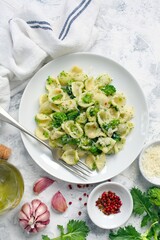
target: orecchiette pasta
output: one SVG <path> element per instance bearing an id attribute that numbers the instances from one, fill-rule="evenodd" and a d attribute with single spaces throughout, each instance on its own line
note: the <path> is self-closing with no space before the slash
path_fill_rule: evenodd
<path id="1" fill-rule="evenodd" d="M 36 114 L 35 119 L 37 126 L 35 133 L 37 137 L 45 141 L 48 141 L 49 145 L 57 150 L 57 156 L 68 164 L 73 165 L 77 163 L 81 157 L 83 159 L 90 169 L 100 171 L 105 166 L 106 160 L 106 155 L 118 153 L 123 148 L 127 136 L 134 126 L 131 120 L 134 116 L 134 112 L 132 107 L 126 105 L 126 98 L 124 94 L 117 92 L 116 88 L 111 84 L 112 80 L 108 74 L 103 74 L 95 78 L 84 73 L 83 70 L 76 66 L 74 66 L 71 71 L 61 71 L 57 77 L 48 76 L 45 87 L 46 92 L 39 97 L 39 112 Z"/>

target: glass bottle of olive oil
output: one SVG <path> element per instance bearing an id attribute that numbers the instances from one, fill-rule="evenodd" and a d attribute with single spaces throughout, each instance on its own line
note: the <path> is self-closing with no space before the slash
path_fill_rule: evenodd
<path id="1" fill-rule="evenodd" d="M 4 160 L 0 160 L 0 215 L 14 208 L 19 204 L 21 199 L 23 195 L 24 189 L 24 184 L 22 176 L 18 169 L 11 164 L 7 162 Z"/>

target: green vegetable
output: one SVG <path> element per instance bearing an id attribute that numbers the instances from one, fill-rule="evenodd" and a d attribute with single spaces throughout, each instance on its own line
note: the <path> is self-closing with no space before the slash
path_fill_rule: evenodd
<path id="1" fill-rule="evenodd" d="M 104 131 L 105 129 L 106 133 L 109 129 L 110 128 L 114 129 L 115 128 L 120 124 L 120 120 L 119 119 L 115 119 L 111 121 L 107 124 L 103 124 L 102 127 Z"/>
<path id="2" fill-rule="evenodd" d="M 60 99 L 64 96 L 61 94 L 59 94 L 57 95 L 53 97 L 52 96 L 52 101 L 55 101 Z"/>
<path id="3" fill-rule="evenodd" d="M 109 237 L 109 239 L 114 240 L 160 240 L 160 228 L 159 224 L 160 220 L 160 210 L 159 201 L 153 201 L 152 197 L 153 192 L 157 194 L 159 195 L 160 188 L 156 187 L 148 189 L 148 192 L 143 192 L 137 188 L 132 188 L 131 191 L 132 196 L 133 200 L 133 213 L 142 217 L 141 222 L 141 227 L 147 227 L 147 229 L 144 233 L 140 233 L 132 226 L 126 226 L 125 228 L 121 228 L 116 232 L 110 232 Z M 152 193 L 152 189 L 154 189 L 154 190 Z"/>
<path id="4" fill-rule="evenodd" d="M 117 142 L 121 141 L 121 138 L 119 134 L 115 132 L 114 132 L 112 136 L 113 139 Z"/>
<path id="5" fill-rule="evenodd" d="M 124 228 L 120 228 L 117 232 L 117 233 L 112 232 L 109 234 L 109 238 L 112 240 L 142 240 L 141 235 L 141 234 L 137 232 L 135 228 L 132 226 L 128 226 Z"/>
<path id="6" fill-rule="evenodd" d="M 102 152 L 97 146 L 93 145 L 89 148 L 89 151 L 94 155 L 98 155 L 102 153 Z"/>
<path id="7" fill-rule="evenodd" d="M 100 87 L 100 90 L 104 92 L 107 96 L 111 96 L 112 95 L 116 92 L 116 88 L 112 85 L 108 85 L 110 84 L 106 85 L 102 87 Z"/>
<path id="8" fill-rule="evenodd" d="M 63 122 L 67 120 L 67 117 L 65 113 L 61 112 L 56 112 L 52 114 L 52 126 L 56 128 L 60 127 Z"/>
<path id="9" fill-rule="evenodd" d="M 62 90 L 67 93 L 70 97 L 71 99 L 75 98 L 75 97 L 72 92 L 72 88 L 71 84 L 68 84 L 66 87 L 62 87 Z"/>
<path id="10" fill-rule="evenodd" d="M 43 134 L 46 138 L 49 138 L 49 133 L 46 131 L 44 131 Z"/>
<path id="11" fill-rule="evenodd" d="M 89 112 L 90 116 L 96 116 L 99 110 L 99 108 L 98 107 L 95 107 L 91 108 Z"/>
<path id="12" fill-rule="evenodd" d="M 111 104 L 110 107 L 114 109 L 116 110 L 114 111 L 119 111 L 119 107 L 118 109 L 117 105 L 115 105 Z"/>
<path id="13" fill-rule="evenodd" d="M 59 138 L 60 143 L 64 145 L 66 144 L 70 144 L 77 145 L 78 144 L 80 140 L 79 139 L 75 139 L 70 136 L 66 134 L 64 135 L 63 136 Z"/>
<path id="14" fill-rule="evenodd" d="M 65 77 L 69 74 L 63 70 L 64 71 L 60 72 L 59 77 Z"/>
<path id="15" fill-rule="evenodd" d="M 66 113 L 68 121 L 69 120 L 74 120 L 80 115 L 80 111 L 76 110 L 72 110 Z"/>
<path id="16" fill-rule="evenodd" d="M 91 93 L 87 93 L 83 96 L 82 101 L 87 104 L 88 104 L 92 102 L 92 94 Z"/>
<path id="17" fill-rule="evenodd" d="M 49 85 L 53 83 L 53 78 L 50 76 L 48 76 L 47 80 L 46 80 Z"/>
<path id="18" fill-rule="evenodd" d="M 153 187 L 149 189 L 148 192 L 148 196 L 151 203 L 157 205 L 155 206 L 160 206 L 160 188 L 154 187 Z"/>
<path id="19" fill-rule="evenodd" d="M 88 235 L 89 231 L 90 231 L 88 227 L 84 221 L 74 220 L 70 220 L 67 225 L 67 231 L 68 232 L 64 233 L 64 227 L 61 225 L 57 225 L 57 226 L 60 231 L 60 236 L 52 239 L 47 236 L 43 235 L 42 236 L 42 240 L 86 240 L 86 238 Z"/>

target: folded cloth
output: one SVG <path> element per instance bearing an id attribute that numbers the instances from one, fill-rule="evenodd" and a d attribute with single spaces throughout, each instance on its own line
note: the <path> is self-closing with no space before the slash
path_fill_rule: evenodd
<path id="1" fill-rule="evenodd" d="M 23 7 L 13 18 L 8 21 L 8 27 L 0 27 L 0 101 L 0 105 L 6 109 L 9 105 L 10 92 L 9 85 L 10 81 L 20 80 L 19 83 L 26 79 L 30 78 L 43 64 L 59 56 L 70 53 L 82 51 L 87 51 L 92 46 L 96 39 L 97 35 L 97 30 L 95 24 L 99 8 L 99 0 L 65 0 L 59 14 L 59 18 L 55 20 L 47 15 L 47 12 L 43 11 L 43 7 Z"/>

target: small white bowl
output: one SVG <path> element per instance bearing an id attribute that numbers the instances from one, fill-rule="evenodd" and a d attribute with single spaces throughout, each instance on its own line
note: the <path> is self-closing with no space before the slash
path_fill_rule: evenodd
<path id="1" fill-rule="evenodd" d="M 146 175 L 148 174 L 146 174 L 142 165 L 142 162 L 144 154 L 146 150 L 153 146 L 159 145 L 160 147 L 160 140 L 155 140 L 157 141 L 153 141 L 145 145 L 139 156 L 139 168 L 142 175 L 148 182 L 155 185 L 160 186 L 160 177 L 152 177 Z"/>
<path id="2" fill-rule="evenodd" d="M 91 220 L 99 227 L 105 229 L 113 229 L 118 227 L 122 225 L 127 222 L 132 213 L 133 207 L 133 200 L 131 195 L 129 191 L 125 187 L 118 183 L 114 182 L 106 182 L 99 185 L 93 189 L 89 196 L 87 206 L 88 214 Z M 96 204 L 97 199 L 102 195 L 102 193 L 106 191 L 110 191 L 114 192 L 117 196 L 119 196 L 122 202 L 122 205 L 119 213 L 109 215 L 105 215 L 102 211 L 100 211 Z"/>

